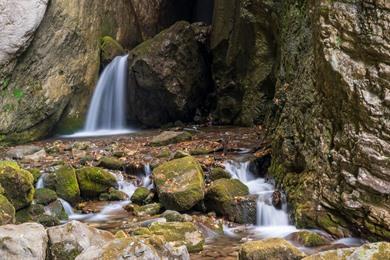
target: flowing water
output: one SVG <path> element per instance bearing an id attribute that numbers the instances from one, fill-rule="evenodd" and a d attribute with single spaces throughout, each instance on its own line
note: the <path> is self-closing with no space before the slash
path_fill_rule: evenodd
<path id="1" fill-rule="evenodd" d="M 249 189 L 250 194 L 257 195 L 257 211 L 256 225 L 263 235 L 268 237 L 277 236 L 283 236 L 295 231 L 296 229 L 293 225 L 289 225 L 289 219 L 287 211 L 287 204 L 283 202 L 280 210 L 272 205 L 272 195 L 275 190 L 273 185 L 267 182 L 265 178 L 257 177 L 250 171 L 249 162 L 244 162 L 244 163 L 232 161 L 227 161 L 224 166 L 234 179 L 238 179 L 246 185 Z"/>
<path id="2" fill-rule="evenodd" d="M 93 95 L 89 108 L 85 125 L 83 131 L 65 137 L 83 137 L 94 136 L 117 135 L 132 132 L 131 130 L 126 128 L 126 113 L 127 109 L 126 98 L 128 63 L 128 55 L 124 56 L 118 56 L 106 67 L 100 77 Z"/>

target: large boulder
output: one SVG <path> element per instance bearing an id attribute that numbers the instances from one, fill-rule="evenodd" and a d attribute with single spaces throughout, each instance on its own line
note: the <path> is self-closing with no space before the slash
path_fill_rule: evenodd
<path id="1" fill-rule="evenodd" d="M 100 230 L 90 227 L 86 224 L 76 221 L 72 221 L 68 223 L 63 225 L 50 228 L 47 229 L 47 233 L 49 238 L 50 246 L 50 257 L 53 259 L 73 259 L 84 251 L 90 247 L 94 247 L 101 248 L 107 243 L 114 239 L 114 235 L 107 231 Z"/>
<path id="2" fill-rule="evenodd" d="M 7 260 L 20 259 L 42 260 L 46 260 L 46 256 L 48 241 L 48 237 L 45 229 L 42 225 L 35 223 L 26 223 L 19 225 L 8 225 L 0 226 L 0 242 L 1 240 L 0 253 L 1 259 Z"/>
<path id="3" fill-rule="evenodd" d="M 98 166 L 103 168 L 115 170 L 124 170 L 126 166 L 126 163 L 114 157 L 103 157 L 99 160 L 98 165 Z"/>
<path id="4" fill-rule="evenodd" d="M 0 225 L 11 224 L 15 222 L 15 209 L 13 205 L 9 202 L 7 198 L 0 193 Z"/>
<path id="5" fill-rule="evenodd" d="M 256 199 L 249 196 L 249 190 L 247 186 L 237 179 L 218 179 L 210 184 L 207 190 L 205 198 L 205 204 L 207 209 L 211 211 L 215 211 L 218 215 L 223 215 L 229 218 L 229 220 L 234 221 L 240 223 L 255 223 L 256 215 Z"/>
<path id="6" fill-rule="evenodd" d="M 54 173 L 46 175 L 44 179 L 44 182 L 47 187 L 55 191 L 59 197 L 71 203 L 77 202 L 80 198 L 80 190 L 76 175 L 76 172 L 74 168 L 70 166 L 63 166 Z"/>
<path id="7" fill-rule="evenodd" d="M 205 95 L 207 92 L 208 83 L 207 66 L 199 44 L 196 39 L 196 30 L 194 30 L 194 26 L 185 21 L 181 21 L 176 23 L 168 29 L 163 31 L 153 38 L 144 42 L 132 50 L 129 56 L 129 69 L 131 82 L 133 83 L 129 93 L 130 101 L 130 116 L 145 125 L 156 127 L 168 122 L 173 122 L 177 120 L 186 121 L 192 120 L 195 114 L 196 109 L 203 103 Z"/>
<path id="8" fill-rule="evenodd" d="M 84 252 L 75 259 L 78 260 L 88 260 L 111 259 L 145 259 L 156 260 L 161 259 L 158 254 L 154 247 L 149 244 L 133 238 L 120 238 L 112 241 L 102 247 L 91 247 Z"/>
<path id="9" fill-rule="evenodd" d="M 338 260 L 350 259 L 357 260 L 371 260 L 390 259 L 390 242 L 378 242 L 376 243 L 372 243 L 368 244 L 355 248 L 345 248 L 326 251 L 322 252 L 303 258 L 305 260 L 329 260 L 327 259 Z"/>
<path id="10" fill-rule="evenodd" d="M 113 175 L 101 168 L 95 167 L 85 167 L 77 170 L 77 177 L 82 197 L 98 197 L 102 193 L 108 192 L 110 188 L 117 188 L 118 184 L 116 179 Z"/>
<path id="11" fill-rule="evenodd" d="M 5 0 L 0 3 L 0 10 L 2 10 L 0 22 L 0 26 L 2 29 L 3 36 L 0 42 L 1 47 L 0 50 L 0 65 L 10 63 L 16 56 L 24 51 L 28 46 L 33 38 L 34 33 L 40 24 L 44 16 L 48 4 L 48 0 L 19 1 L 17 2 L 10 0 Z"/>
<path id="12" fill-rule="evenodd" d="M 195 205 L 204 198 L 204 192 L 205 188 L 203 171 L 200 165 L 195 158 L 188 156 L 183 158 L 172 160 L 162 164 L 153 170 L 153 177 L 159 198 L 161 204 L 167 209 L 182 211 L 191 209 Z"/>
<path id="13" fill-rule="evenodd" d="M 153 198 L 153 194 L 148 188 L 142 187 L 138 187 L 134 192 L 131 198 L 131 201 L 136 204 L 141 205 L 145 204 L 150 203 Z"/>
<path id="14" fill-rule="evenodd" d="M 34 194 L 34 188 L 33 183 L 34 179 L 31 173 L 25 170 L 20 168 L 16 163 L 12 162 L 0 162 L 0 184 L 3 188 L 5 197 L 12 203 L 16 210 L 26 207 L 31 204 Z"/>
<path id="15" fill-rule="evenodd" d="M 258 241 L 253 241 L 244 243 L 241 247 L 239 253 L 238 260 L 270 260 L 274 259 L 283 260 L 301 260 L 306 255 L 286 240 L 278 238 L 269 239 Z"/>
<path id="16" fill-rule="evenodd" d="M 185 246 L 175 246 L 167 242 L 160 236 L 155 236 L 143 236 L 129 237 L 125 236 L 114 240 L 101 247 L 92 246 L 76 258 L 76 260 L 88 260 L 111 259 L 148 259 L 153 260 L 166 259 L 189 260 L 190 258 L 189 254 Z"/>
<path id="17" fill-rule="evenodd" d="M 47 205 L 52 202 L 56 200 L 57 200 L 57 196 L 56 192 L 50 189 L 44 188 L 39 188 L 41 189 L 36 189 L 35 192 L 34 196 L 36 203 L 44 205 Z"/>

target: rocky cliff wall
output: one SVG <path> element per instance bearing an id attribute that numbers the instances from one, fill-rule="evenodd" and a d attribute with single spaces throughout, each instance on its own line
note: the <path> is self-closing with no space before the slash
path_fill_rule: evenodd
<path id="1" fill-rule="evenodd" d="M 319 226 L 338 236 L 348 235 L 350 231 L 372 238 L 389 239 L 390 210 L 389 205 L 390 182 L 389 109 L 389 50 L 389 19 L 390 15 L 389 4 L 383 1 L 287 1 L 276 6 L 279 18 L 279 37 L 280 61 L 276 76 L 277 80 L 274 102 L 276 109 L 275 121 L 271 125 L 273 144 L 273 164 L 270 170 L 287 193 L 294 210 L 296 223 L 301 226 Z"/>

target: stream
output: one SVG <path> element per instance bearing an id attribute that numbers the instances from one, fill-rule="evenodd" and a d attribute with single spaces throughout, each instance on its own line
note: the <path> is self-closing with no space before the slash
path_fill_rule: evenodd
<path id="1" fill-rule="evenodd" d="M 229 172 L 232 178 L 239 180 L 247 186 L 250 194 L 256 196 L 256 225 L 240 225 L 228 222 L 223 225 L 223 234 L 219 234 L 202 224 L 198 223 L 206 239 L 205 249 L 199 254 L 192 256 L 193 259 L 236 259 L 239 245 L 249 240 L 259 240 L 269 238 L 283 238 L 287 239 L 290 234 L 299 231 L 291 222 L 287 211 L 287 204 L 283 198 L 280 208 L 274 207 L 272 203 L 272 195 L 275 190 L 274 185 L 267 180 L 266 176 L 262 177 L 256 176 L 250 169 L 250 162 L 239 162 L 232 160 L 226 160 L 224 164 L 225 169 Z M 113 231 L 122 229 L 124 224 L 132 215 L 122 208 L 132 201 L 129 200 L 114 202 L 110 202 L 104 205 L 95 213 L 89 213 L 85 214 L 73 209 L 71 205 L 63 199 L 59 199 L 69 217 L 69 220 L 76 220 L 84 222 L 96 227 Z M 142 186 L 150 189 L 154 187 L 151 177 L 151 167 L 147 164 L 144 168 L 143 173 L 135 179 L 128 180 L 122 173 L 118 172 L 113 173 L 117 180 L 119 186 L 119 190 L 125 192 L 130 199 L 136 189 L 136 188 Z M 360 246 L 364 241 L 356 238 L 343 238 L 345 239 L 335 240 L 331 243 L 334 247 L 353 246 Z M 303 251 L 309 254 L 324 250 L 320 247 L 316 248 L 306 248 L 301 246 L 293 241 L 292 242 Z M 44 188 L 43 175 L 36 184 L 36 188 Z M 319 233 L 332 240 L 331 236 L 320 230 L 310 230 Z M 145 222 L 161 221 L 161 218 L 150 218 Z"/>

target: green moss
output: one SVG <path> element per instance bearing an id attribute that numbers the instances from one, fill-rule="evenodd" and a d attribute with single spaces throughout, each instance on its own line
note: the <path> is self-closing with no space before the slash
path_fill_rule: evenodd
<path id="1" fill-rule="evenodd" d="M 108 192 L 109 193 L 104 193 L 100 194 L 99 199 L 99 200 L 106 201 L 122 201 L 128 199 L 128 195 L 125 193 L 121 191 L 114 188 L 110 188 Z"/>
<path id="2" fill-rule="evenodd" d="M 99 161 L 98 166 L 101 167 L 114 170 L 122 170 L 126 167 L 126 163 L 114 157 L 102 157 Z"/>
<path id="3" fill-rule="evenodd" d="M 59 200 L 55 200 L 54 202 L 50 203 L 47 207 L 49 210 L 50 211 L 50 215 L 60 220 L 68 220 L 68 216 L 62 204 Z"/>
<path id="4" fill-rule="evenodd" d="M 19 166 L 13 162 L 1 162 L 0 167 L 0 185 L 4 188 L 4 193 L 8 200 L 12 203 L 16 210 L 23 208 L 31 204 L 34 194 L 33 177 L 30 172 L 19 168 Z"/>
<path id="5" fill-rule="evenodd" d="M 286 259 L 297 260 L 302 259 L 306 255 L 300 251 L 290 243 L 284 239 L 278 238 L 273 238 L 269 239 L 256 241 L 247 242 L 242 245 L 239 252 L 239 260 L 249 260 L 254 259 L 258 260 L 279 259 Z"/>
<path id="6" fill-rule="evenodd" d="M 327 239 L 320 235 L 314 232 L 306 231 L 302 231 L 295 233 L 294 236 L 301 244 L 307 247 L 314 247 L 326 245 L 331 243 L 327 240 Z"/>
<path id="7" fill-rule="evenodd" d="M 80 198 L 80 190 L 76 175 L 76 172 L 74 168 L 70 166 L 63 166 L 55 172 L 55 174 L 48 175 L 45 179 L 45 184 L 50 188 L 56 191 L 58 196 L 71 203 L 76 203 Z"/>
<path id="8" fill-rule="evenodd" d="M 198 252 L 203 249 L 204 241 L 203 235 L 199 232 L 194 224 L 190 222 L 175 222 L 159 223 L 155 222 L 150 226 L 149 230 L 154 234 L 163 236 L 166 241 L 171 242 L 178 241 L 182 241 L 186 246 L 189 252 Z"/>
<path id="9" fill-rule="evenodd" d="M 37 217 L 45 213 L 45 210 L 43 205 L 35 204 L 33 204 L 28 207 L 17 211 L 16 214 L 16 220 L 18 224 L 22 223 L 34 221 L 38 218 Z"/>
<path id="10" fill-rule="evenodd" d="M 232 217 L 236 215 L 236 211 L 235 204 L 235 198 L 238 197 L 249 195 L 249 188 L 240 181 L 236 179 L 219 179 L 211 183 L 211 184 L 207 191 L 205 198 L 205 204 L 207 209 L 215 212 L 220 215 L 224 215 L 228 217 Z"/>
<path id="11" fill-rule="evenodd" d="M 153 170 L 153 176 L 159 197 L 160 202 L 166 209 L 179 210 L 177 211 L 187 210 L 196 205 L 196 203 L 203 199 L 204 195 L 204 176 L 203 171 L 196 159 L 190 156 L 173 160 L 162 164 Z"/>
<path id="12" fill-rule="evenodd" d="M 17 162 L 13 161 L 0 161 L 0 167 L 7 167 L 5 166 L 13 168 L 17 170 L 21 169 Z"/>
<path id="13" fill-rule="evenodd" d="M 78 243 L 74 243 L 70 241 L 66 241 L 62 242 L 56 243 L 50 246 L 50 252 L 53 259 L 68 260 L 74 260 L 83 250 L 83 249 Z"/>
<path id="14" fill-rule="evenodd" d="M 102 193 L 107 192 L 111 187 L 116 188 L 118 185 L 116 180 L 114 176 L 101 168 L 95 167 L 85 167 L 77 170 L 77 177 L 82 197 L 98 197 Z"/>
<path id="15" fill-rule="evenodd" d="M 215 167 L 210 170 L 209 177 L 210 180 L 213 181 L 220 179 L 230 179 L 231 177 L 230 173 L 228 172 L 224 169 L 220 167 Z"/>
<path id="16" fill-rule="evenodd" d="M 30 169 L 28 170 L 32 175 L 34 179 L 34 184 L 36 183 L 41 176 L 42 174 L 39 169 L 35 168 Z"/>
<path id="17" fill-rule="evenodd" d="M 44 188 L 40 188 L 42 189 L 37 189 L 34 196 L 36 203 L 44 205 L 47 205 L 52 202 L 56 200 L 57 200 L 57 196 L 56 192 L 50 189 Z"/>
<path id="18" fill-rule="evenodd" d="M 132 207 L 133 214 L 139 217 L 147 216 L 151 216 L 159 214 L 161 211 L 162 207 L 160 203 L 152 203 L 143 206 L 133 205 L 132 205 L 131 209 Z"/>
<path id="19" fill-rule="evenodd" d="M 133 194 L 131 198 L 131 201 L 136 204 L 142 205 L 146 203 L 147 203 L 147 199 L 151 193 L 152 192 L 148 189 L 144 187 L 138 187 Z"/>
<path id="20" fill-rule="evenodd" d="M 110 61 L 116 57 L 116 56 L 123 55 L 125 52 L 124 48 L 115 40 L 111 37 L 109 36 L 105 36 L 100 39 L 101 58 L 103 62 L 105 62 Z"/>
<path id="21" fill-rule="evenodd" d="M 13 224 L 15 221 L 15 209 L 5 196 L 1 195 L 0 196 L 0 226 L 2 225 L 9 224 Z"/>

